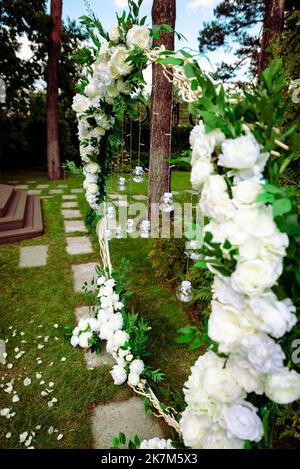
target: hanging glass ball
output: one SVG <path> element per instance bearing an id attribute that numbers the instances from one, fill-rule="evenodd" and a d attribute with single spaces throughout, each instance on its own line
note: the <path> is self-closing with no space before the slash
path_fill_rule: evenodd
<path id="1" fill-rule="evenodd" d="M 192 287 L 191 282 L 187 281 L 183 281 L 178 287 L 176 291 L 176 295 L 179 300 L 184 303 L 188 303 L 192 301 L 194 297 L 194 291 Z"/>
<path id="2" fill-rule="evenodd" d="M 142 183 L 144 181 L 145 177 L 145 172 L 142 167 L 138 166 L 133 170 L 132 174 L 132 178 L 135 183 Z"/>
<path id="3" fill-rule="evenodd" d="M 111 235 L 111 230 L 109 229 L 106 230 L 106 235 L 107 241 L 110 241 L 112 236 Z"/>
<path id="4" fill-rule="evenodd" d="M 120 239 L 124 238 L 125 234 L 123 229 L 120 225 L 116 227 L 115 232 L 115 237 L 116 239 Z"/>
<path id="5" fill-rule="evenodd" d="M 192 260 L 196 261 L 201 259 L 202 257 L 200 256 L 202 255 L 197 252 L 196 251 L 201 248 L 201 246 L 200 242 L 195 240 L 191 240 L 186 243 L 186 247 L 185 252 L 188 257 Z"/>
<path id="6" fill-rule="evenodd" d="M 165 213 L 169 213 L 173 211 L 174 210 L 173 203 L 174 203 L 173 198 L 173 194 L 171 193 L 165 193 L 161 198 L 159 204 L 160 210 Z"/>
<path id="7" fill-rule="evenodd" d="M 144 220 L 141 222 L 140 229 L 140 236 L 145 239 L 150 238 L 151 225 L 149 220 Z"/>
<path id="8" fill-rule="evenodd" d="M 135 231 L 135 221 L 132 219 L 128 219 L 127 223 L 127 227 L 126 229 L 127 233 L 134 233 Z"/>
<path id="9" fill-rule="evenodd" d="M 125 191 L 126 189 L 127 182 L 125 178 L 124 177 L 120 177 L 118 180 L 118 190 L 121 191 Z"/>

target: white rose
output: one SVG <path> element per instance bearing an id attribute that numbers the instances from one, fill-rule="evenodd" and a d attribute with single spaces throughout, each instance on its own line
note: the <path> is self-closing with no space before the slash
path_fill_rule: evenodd
<path id="1" fill-rule="evenodd" d="M 171 440 L 160 439 L 158 437 L 148 440 L 144 440 L 141 442 L 140 449 L 165 449 L 163 450 L 170 449 L 175 449 L 173 448 Z"/>
<path id="2" fill-rule="evenodd" d="M 237 438 L 229 438 L 224 430 L 220 429 L 209 433 L 204 436 L 202 449 L 244 449 L 244 441 Z"/>
<path id="3" fill-rule="evenodd" d="M 134 26 L 128 31 L 126 40 L 128 48 L 131 49 L 138 47 L 144 49 L 148 49 L 150 45 L 150 33 L 149 29 L 145 26 L 132 25 Z"/>
<path id="4" fill-rule="evenodd" d="M 254 392 L 259 395 L 262 395 L 264 391 L 263 385 L 263 381 L 261 376 L 251 365 L 248 360 L 238 356 L 231 355 L 228 361 L 226 366 L 240 386 L 248 393 Z"/>
<path id="5" fill-rule="evenodd" d="M 73 102 L 72 109 L 78 114 L 86 112 L 89 108 L 90 106 L 90 102 L 88 98 L 79 94 L 76 94 L 73 99 Z"/>
<path id="6" fill-rule="evenodd" d="M 101 340 L 109 340 L 109 339 L 113 333 L 114 332 L 111 326 L 110 322 L 108 322 L 101 325 L 100 330 L 99 336 Z"/>
<path id="7" fill-rule="evenodd" d="M 111 28 L 109 32 L 109 38 L 111 41 L 118 42 L 120 38 L 119 26 L 118 24 L 114 24 Z"/>
<path id="8" fill-rule="evenodd" d="M 111 278 L 112 279 L 109 279 L 105 281 L 105 285 L 109 287 L 114 287 L 116 285 L 116 281 L 115 280 Z"/>
<path id="9" fill-rule="evenodd" d="M 100 286 L 104 284 L 105 284 L 106 280 L 105 276 L 100 276 L 97 280 L 97 285 Z"/>
<path id="10" fill-rule="evenodd" d="M 111 296 L 113 293 L 114 292 L 113 287 L 109 286 L 102 286 L 99 291 L 99 295 L 97 296 Z"/>
<path id="11" fill-rule="evenodd" d="M 90 163 L 86 165 L 85 168 L 84 167 L 86 173 L 96 174 L 100 172 L 100 166 L 96 163 Z"/>
<path id="12" fill-rule="evenodd" d="M 75 327 L 72 334 L 74 335 L 72 336 L 78 336 L 80 334 L 80 330 L 78 326 L 76 327 Z"/>
<path id="13" fill-rule="evenodd" d="M 216 144 L 216 138 L 219 138 L 219 134 L 217 131 L 206 133 L 205 128 L 203 121 L 200 121 L 198 125 L 195 126 L 191 132 L 190 137 L 190 143 L 193 151 L 191 163 L 192 167 L 198 160 L 209 160 L 213 154 Z"/>
<path id="14" fill-rule="evenodd" d="M 119 348 L 125 345 L 125 343 L 129 341 L 130 338 L 128 333 L 124 331 L 120 330 L 115 332 L 113 340 L 114 342 L 114 346 L 115 348 Z"/>
<path id="15" fill-rule="evenodd" d="M 182 417 L 180 421 L 180 427 L 182 434 L 183 439 L 185 446 L 196 449 L 202 449 L 203 439 L 212 426 L 212 423 L 208 416 L 204 414 L 200 415 L 196 414 L 187 408 L 182 414 Z"/>
<path id="16" fill-rule="evenodd" d="M 96 80 L 92 79 L 85 88 L 85 93 L 87 94 L 89 98 L 95 98 L 99 92 Z"/>
<path id="17" fill-rule="evenodd" d="M 123 326 L 123 319 L 122 314 L 118 313 L 116 314 L 114 314 L 108 323 L 112 331 L 114 331 L 121 330 Z"/>
<path id="18" fill-rule="evenodd" d="M 249 207 L 245 206 L 238 208 L 235 214 L 236 229 L 240 229 L 244 231 L 249 235 L 254 236 L 259 238 L 264 237 L 269 237 L 275 234 L 278 230 L 273 218 L 272 211 L 272 207 L 261 206 L 256 204 Z"/>
<path id="19" fill-rule="evenodd" d="M 90 194 L 94 194 L 94 195 L 98 194 L 99 191 L 98 188 L 97 184 L 89 184 L 87 190 Z"/>
<path id="20" fill-rule="evenodd" d="M 235 139 L 227 139 L 222 145 L 222 154 L 220 155 L 218 164 L 227 168 L 241 169 L 245 169 L 250 168 L 256 163 L 260 155 L 260 148 L 258 143 L 255 139 L 253 135 L 249 133 L 247 135 L 239 137 Z"/>
<path id="21" fill-rule="evenodd" d="M 136 359 L 132 361 L 130 365 L 130 371 L 139 375 L 144 371 L 144 363 L 143 361 L 139 359 Z"/>
<path id="22" fill-rule="evenodd" d="M 193 165 L 191 173 L 191 182 L 193 189 L 198 190 L 200 190 L 205 182 L 206 182 L 208 178 L 214 171 L 213 165 L 207 160 L 199 160 Z"/>
<path id="23" fill-rule="evenodd" d="M 234 183 L 237 184 L 238 182 L 250 179 L 254 177 L 258 178 L 262 178 L 263 176 L 263 172 L 268 159 L 270 155 L 269 153 L 261 153 L 258 158 L 256 162 L 252 167 L 245 169 L 235 169 L 228 171 L 228 176 L 230 177 L 234 176 Z"/>
<path id="24" fill-rule="evenodd" d="M 82 348 L 88 348 L 89 346 L 88 341 L 93 337 L 93 333 L 91 332 L 83 332 L 85 333 L 81 333 L 79 337 L 79 346 Z"/>
<path id="25" fill-rule="evenodd" d="M 140 380 L 140 376 L 137 374 L 133 372 L 130 372 L 128 376 L 128 383 L 133 386 L 135 387 L 139 384 Z"/>
<path id="26" fill-rule="evenodd" d="M 243 310 L 245 302 L 245 298 L 243 294 L 238 293 L 233 290 L 231 285 L 230 278 L 224 277 L 215 276 L 212 287 L 213 298 L 223 304 L 232 306 L 238 310 Z"/>
<path id="27" fill-rule="evenodd" d="M 118 46 L 120 47 L 116 47 L 111 57 L 110 62 L 110 72 L 112 77 L 114 78 L 118 78 L 121 76 L 125 76 L 129 74 L 130 74 L 133 69 L 133 66 L 127 63 L 126 60 L 128 57 L 128 52 L 126 48 L 122 46 Z"/>
<path id="28" fill-rule="evenodd" d="M 259 442 L 263 436 L 263 426 L 261 421 L 257 414 L 257 409 L 250 403 L 246 401 L 242 401 L 233 405 L 229 408 L 225 415 L 225 420 L 227 428 L 228 433 L 230 437 L 236 437 L 242 440 L 247 440 L 252 441 Z"/>
<path id="29" fill-rule="evenodd" d="M 299 399 L 300 399 L 300 375 L 294 370 L 289 370 L 286 368 L 279 373 L 276 373 L 268 375 L 266 380 L 265 387 L 265 393 L 269 399 L 279 404 L 289 404 Z"/>
<path id="30" fill-rule="evenodd" d="M 204 215 L 214 219 L 219 222 L 228 219 L 232 218 L 235 214 L 235 209 L 231 201 L 229 196 L 226 182 L 224 177 L 220 175 L 211 175 L 205 183 L 203 188 L 199 205 L 202 210 Z"/>
<path id="31" fill-rule="evenodd" d="M 279 301 L 274 293 L 270 291 L 259 296 L 249 297 L 248 304 L 251 310 L 251 321 L 257 329 L 267 333 L 277 339 L 282 337 L 285 333 L 290 331 L 297 323 L 297 318 L 295 314 L 296 308 L 289 299 Z"/>
<path id="32" fill-rule="evenodd" d="M 71 345 L 74 347 L 78 346 L 80 341 L 78 336 L 77 335 L 73 335 L 71 338 Z"/>
<path id="33" fill-rule="evenodd" d="M 231 277 L 231 282 L 233 289 L 246 295 L 258 295 L 262 293 L 267 289 L 273 287 L 282 272 L 283 264 L 282 266 L 282 261 L 275 263 L 260 259 L 255 259 L 242 262 L 239 262 L 235 271 Z"/>
<path id="34" fill-rule="evenodd" d="M 209 397 L 218 401 L 226 403 L 230 403 L 243 396 L 244 392 L 228 369 L 211 368 L 206 371 L 203 384 L 205 393 L 206 392 Z"/>
<path id="35" fill-rule="evenodd" d="M 232 351 L 246 358 L 256 371 L 263 374 L 275 372 L 279 371 L 283 368 L 283 364 L 285 357 L 280 345 L 276 344 L 275 341 L 265 334 L 261 333 L 249 334 L 237 340 L 232 349 Z"/>
<path id="36" fill-rule="evenodd" d="M 212 301 L 212 312 L 209 318 L 208 325 L 208 336 L 214 341 L 219 343 L 219 352 L 228 353 L 235 341 L 244 335 L 255 331 L 254 327 L 250 323 L 247 318 L 242 315 L 240 310 L 236 309 L 232 306 L 222 304 L 216 301 Z"/>
<path id="37" fill-rule="evenodd" d="M 263 193 L 263 181 L 261 181 L 256 178 L 253 178 L 248 180 L 239 182 L 238 184 L 232 187 L 233 202 L 237 207 L 244 204 L 246 205 L 251 204 L 255 204 L 257 198 L 259 194 Z"/>
<path id="38" fill-rule="evenodd" d="M 114 381 L 114 384 L 117 385 L 122 385 L 127 379 L 127 374 L 125 368 L 119 365 L 115 365 L 110 372 Z"/>

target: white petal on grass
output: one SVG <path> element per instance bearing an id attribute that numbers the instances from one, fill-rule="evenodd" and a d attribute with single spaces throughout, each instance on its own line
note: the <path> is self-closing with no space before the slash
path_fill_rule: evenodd
<path id="1" fill-rule="evenodd" d="M 42 377 L 42 374 L 40 373 L 36 373 L 36 377 L 39 381 Z"/>
<path id="2" fill-rule="evenodd" d="M 44 348 L 44 345 L 42 344 L 38 344 L 37 348 L 40 350 Z"/>
<path id="3" fill-rule="evenodd" d="M 41 429 L 41 425 L 37 425 L 36 428 L 36 430 L 40 430 Z"/>
<path id="4" fill-rule="evenodd" d="M 30 437 L 25 441 L 25 446 L 28 447 L 30 446 L 32 440 L 32 436 L 28 436 Z"/>
<path id="5" fill-rule="evenodd" d="M 40 380 L 40 385 L 44 385 L 45 383 L 46 382 L 42 380 L 41 382 Z"/>
<path id="6" fill-rule="evenodd" d="M 10 411 L 10 409 L 8 408 L 4 408 L 0 410 L 0 416 L 7 417 L 9 415 Z"/>
<path id="7" fill-rule="evenodd" d="M 20 349 L 17 347 L 13 350 L 17 353 L 17 351 L 18 353 Z"/>
<path id="8" fill-rule="evenodd" d="M 54 325 L 53 323 L 53 327 L 57 329 L 59 326 L 56 322 Z"/>
<path id="9" fill-rule="evenodd" d="M 24 432 L 21 434 L 20 435 L 20 443 L 24 443 L 26 440 L 28 436 L 28 432 L 26 432 L 28 431 Z"/>
<path id="10" fill-rule="evenodd" d="M 19 402 L 20 400 L 19 396 L 18 395 L 14 395 L 12 399 L 12 402 L 15 403 Z"/>
<path id="11" fill-rule="evenodd" d="M 13 364 L 11 363 L 10 362 L 7 366 L 8 369 L 12 369 L 13 368 Z"/>
<path id="12" fill-rule="evenodd" d="M 53 387 L 54 386 L 54 382 L 49 382 L 49 387 Z"/>
<path id="13" fill-rule="evenodd" d="M 46 397 L 48 394 L 48 392 L 44 391 L 42 391 L 41 394 L 42 397 Z"/>
<path id="14" fill-rule="evenodd" d="M 63 362 L 67 361 L 66 360 L 66 357 L 62 357 L 60 361 Z"/>
<path id="15" fill-rule="evenodd" d="M 31 379 L 27 377 L 26 377 L 23 382 L 24 386 L 29 386 L 31 383 Z"/>
<path id="16" fill-rule="evenodd" d="M 48 433 L 49 435 L 53 434 L 54 430 L 54 428 L 52 425 L 50 428 L 49 426 Z"/>
<path id="17" fill-rule="evenodd" d="M 5 436 L 6 439 L 10 439 L 12 435 L 9 431 Z"/>
<path id="18" fill-rule="evenodd" d="M 59 441 L 63 438 L 63 434 L 59 434 L 57 437 L 58 442 Z"/>

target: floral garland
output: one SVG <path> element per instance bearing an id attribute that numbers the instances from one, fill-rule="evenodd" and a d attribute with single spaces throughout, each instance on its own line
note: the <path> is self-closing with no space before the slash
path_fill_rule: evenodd
<path id="1" fill-rule="evenodd" d="M 120 130 L 123 126 L 125 112 L 133 112 L 132 107 L 134 103 L 133 93 L 142 91 L 144 83 L 142 72 L 148 62 L 144 58 L 144 50 L 149 49 L 151 40 L 149 27 L 144 26 L 145 18 L 139 22 L 138 15 L 139 9 L 136 5 L 137 11 L 131 6 L 135 3 L 130 1 L 130 8 L 128 16 L 124 14 L 118 18 L 118 23 L 113 25 L 108 35 L 103 29 L 101 24 L 97 18 L 82 17 L 82 23 L 86 25 L 94 43 L 93 47 L 82 49 L 77 55 L 78 62 L 86 65 L 86 76 L 79 85 L 80 92 L 74 96 L 73 109 L 76 113 L 78 122 L 78 133 L 80 144 L 80 153 L 83 164 L 83 172 L 85 179 L 83 186 L 85 190 L 87 200 L 92 210 L 97 210 L 100 203 L 105 200 L 105 189 L 109 168 L 109 161 L 122 141 Z M 106 42 L 102 44 L 92 31 L 94 27 Z"/>
<path id="2" fill-rule="evenodd" d="M 285 258 L 291 242 L 288 235 L 299 234 L 299 226 L 289 230 L 283 216 L 293 210 L 278 185 L 269 184 L 266 175 L 276 180 L 279 168 L 269 156 L 281 157 L 273 145 L 278 145 L 285 150 L 289 147 L 277 139 L 278 132 L 260 110 L 266 106 L 264 91 L 241 105 L 232 106 L 222 87 L 216 85 L 200 71 L 198 64 L 186 53 L 183 60 L 177 57 L 169 57 L 166 50 L 161 61 L 162 65 L 183 67 L 188 81 L 196 96 L 203 95 L 192 106 L 192 110 L 203 118 L 191 133 L 192 165 L 191 180 L 193 187 L 201 193 L 199 204 L 206 219 L 203 248 L 198 251 L 202 259 L 196 262 L 196 267 L 207 268 L 214 274 L 212 312 L 208 322 L 207 335 L 211 342 L 208 352 L 198 358 L 184 387 L 185 400 L 187 405 L 175 427 L 183 439 L 185 446 L 193 448 L 243 448 L 251 442 L 257 443 L 263 438 L 267 423 L 262 421 L 263 411 L 253 404 L 255 394 L 262 397 L 268 413 L 268 400 L 278 404 L 289 404 L 300 398 L 300 375 L 289 366 L 284 366 L 285 354 L 280 344 L 297 322 L 296 309 L 292 301 L 277 291 L 280 279 L 285 272 Z M 150 43 L 150 31 L 142 25 L 126 25 L 119 17 L 119 24 L 111 29 L 109 45 L 100 47 L 99 59 L 94 63 L 92 79 L 82 87 L 83 93 L 75 98 L 74 106 L 79 118 L 79 135 L 84 166 L 86 197 L 92 208 L 97 210 L 101 197 L 100 190 L 103 185 L 103 166 L 95 161 L 98 156 L 96 149 L 102 137 L 114 127 L 114 132 L 121 123 L 114 120 L 113 111 L 131 89 L 125 88 L 135 74 L 130 51 L 132 47 L 142 56 Z M 97 280 L 99 304 L 94 317 L 80 322 L 73 332 L 72 346 L 97 348 L 100 340 L 107 340 L 107 350 L 117 362 L 111 373 L 116 385 L 127 383 L 141 393 L 150 391 L 146 379 L 152 376 L 158 382 L 163 377 L 159 371 L 158 376 L 145 366 L 142 353 L 136 353 L 132 345 L 134 340 L 122 299 L 114 279 L 104 271 Z M 263 78 L 270 97 L 275 96 L 270 110 L 275 114 L 280 87 L 272 88 L 276 70 L 264 72 Z M 172 448 L 171 441 L 155 439 L 142 442 L 140 448 Z M 167 420 L 173 412 L 158 405 Z M 142 322 L 143 335 L 149 327 Z"/>

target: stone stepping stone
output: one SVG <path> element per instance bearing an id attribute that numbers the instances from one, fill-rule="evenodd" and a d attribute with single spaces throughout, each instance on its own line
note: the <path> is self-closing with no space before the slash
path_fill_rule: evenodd
<path id="1" fill-rule="evenodd" d="M 93 250 L 91 242 L 88 237 L 67 237 L 66 240 L 67 241 L 67 245 L 66 250 L 69 255 L 73 255 L 88 254 L 93 252 Z"/>
<path id="2" fill-rule="evenodd" d="M 49 186 L 49 184 L 39 184 L 41 185 L 37 185 L 36 189 L 47 189 Z"/>
<path id="3" fill-rule="evenodd" d="M 74 291 L 77 293 L 82 293 L 82 287 L 86 281 L 89 284 L 94 278 L 96 281 L 97 275 L 95 269 L 96 268 L 98 264 L 96 263 L 85 263 L 87 264 L 72 265 L 72 269 L 74 282 Z M 95 290 L 96 288 L 96 284 L 94 288 Z"/>
<path id="4" fill-rule="evenodd" d="M 42 191 L 40 190 L 29 190 L 28 193 L 30 195 L 40 195 Z"/>
<path id="5" fill-rule="evenodd" d="M 109 197 L 114 200 L 115 199 L 119 199 L 119 194 L 109 194 Z"/>
<path id="6" fill-rule="evenodd" d="M 115 201 L 114 204 L 118 207 L 128 207 L 129 205 L 129 203 L 125 200 L 118 200 L 120 201 Z"/>
<path id="7" fill-rule="evenodd" d="M 87 231 L 83 221 L 79 220 L 69 220 L 71 221 L 66 220 L 64 221 L 65 231 L 66 233 L 70 233 L 81 232 L 86 233 Z"/>
<path id="8" fill-rule="evenodd" d="M 75 201 L 71 202 L 66 202 L 62 203 L 62 208 L 78 208 L 77 202 Z"/>
<path id="9" fill-rule="evenodd" d="M 27 184 L 35 184 L 38 182 L 36 181 L 26 181 Z"/>
<path id="10" fill-rule="evenodd" d="M 63 195 L 62 199 L 63 198 L 65 200 L 77 200 L 77 197 L 74 195 Z"/>
<path id="11" fill-rule="evenodd" d="M 17 189 L 24 190 L 28 189 L 28 185 L 16 185 L 15 188 Z"/>
<path id="12" fill-rule="evenodd" d="M 15 180 L 11 180 L 6 182 L 9 184 L 15 185 L 19 183 L 19 181 Z"/>
<path id="13" fill-rule="evenodd" d="M 54 197 L 52 196 L 41 196 L 40 199 L 51 199 Z"/>
<path id="14" fill-rule="evenodd" d="M 141 195 L 134 195 L 136 196 L 132 196 L 132 199 L 140 201 L 141 200 L 147 200 L 147 196 Z"/>
<path id="15" fill-rule="evenodd" d="M 58 188 L 65 188 L 69 187 L 65 184 L 61 184 L 56 187 Z"/>
<path id="16" fill-rule="evenodd" d="M 71 210 L 63 209 L 62 212 L 63 217 L 67 219 L 80 218 L 81 218 L 81 212 L 78 210 Z"/>
<path id="17" fill-rule="evenodd" d="M 39 246 L 34 246 L 24 247 L 20 248 L 20 258 L 19 267 L 23 268 L 32 267 L 36 267 L 45 266 L 47 262 L 48 246 L 43 245 Z"/>
<path id="18" fill-rule="evenodd" d="M 114 402 L 104 405 L 100 405 L 95 408 L 91 419 L 92 423 L 92 430 L 96 449 L 108 449 L 112 448 L 112 438 L 119 435 L 120 432 L 124 433 L 128 439 L 134 440 L 137 434 L 142 440 L 157 437 L 163 438 L 163 433 L 158 419 L 152 416 L 148 416 L 145 411 L 143 400 L 138 397 L 133 397 L 124 402 Z"/>
<path id="19" fill-rule="evenodd" d="M 50 190 L 49 193 L 52 194 L 62 194 L 63 192 L 63 190 L 61 189 L 52 189 L 54 190 Z"/>
<path id="20" fill-rule="evenodd" d="M 172 191 L 172 194 L 176 196 L 180 195 L 180 192 L 178 191 Z"/>
<path id="21" fill-rule="evenodd" d="M 72 188 L 71 193 L 76 194 L 83 193 L 83 189 L 73 189 Z"/>
<path id="22" fill-rule="evenodd" d="M 106 352 L 106 342 L 102 340 L 102 350 L 101 354 L 92 353 L 89 349 L 85 350 L 84 357 L 88 368 L 95 368 L 101 366 L 108 366 L 112 367 L 115 365 L 115 361 L 111 355 Z M 89 313 L 90 308 L 85 306 L 83 307 L 79 307 L 75 309 L 75 315 L 78 322 L 82 319 L 90 318 L 91 314 Z"/>

